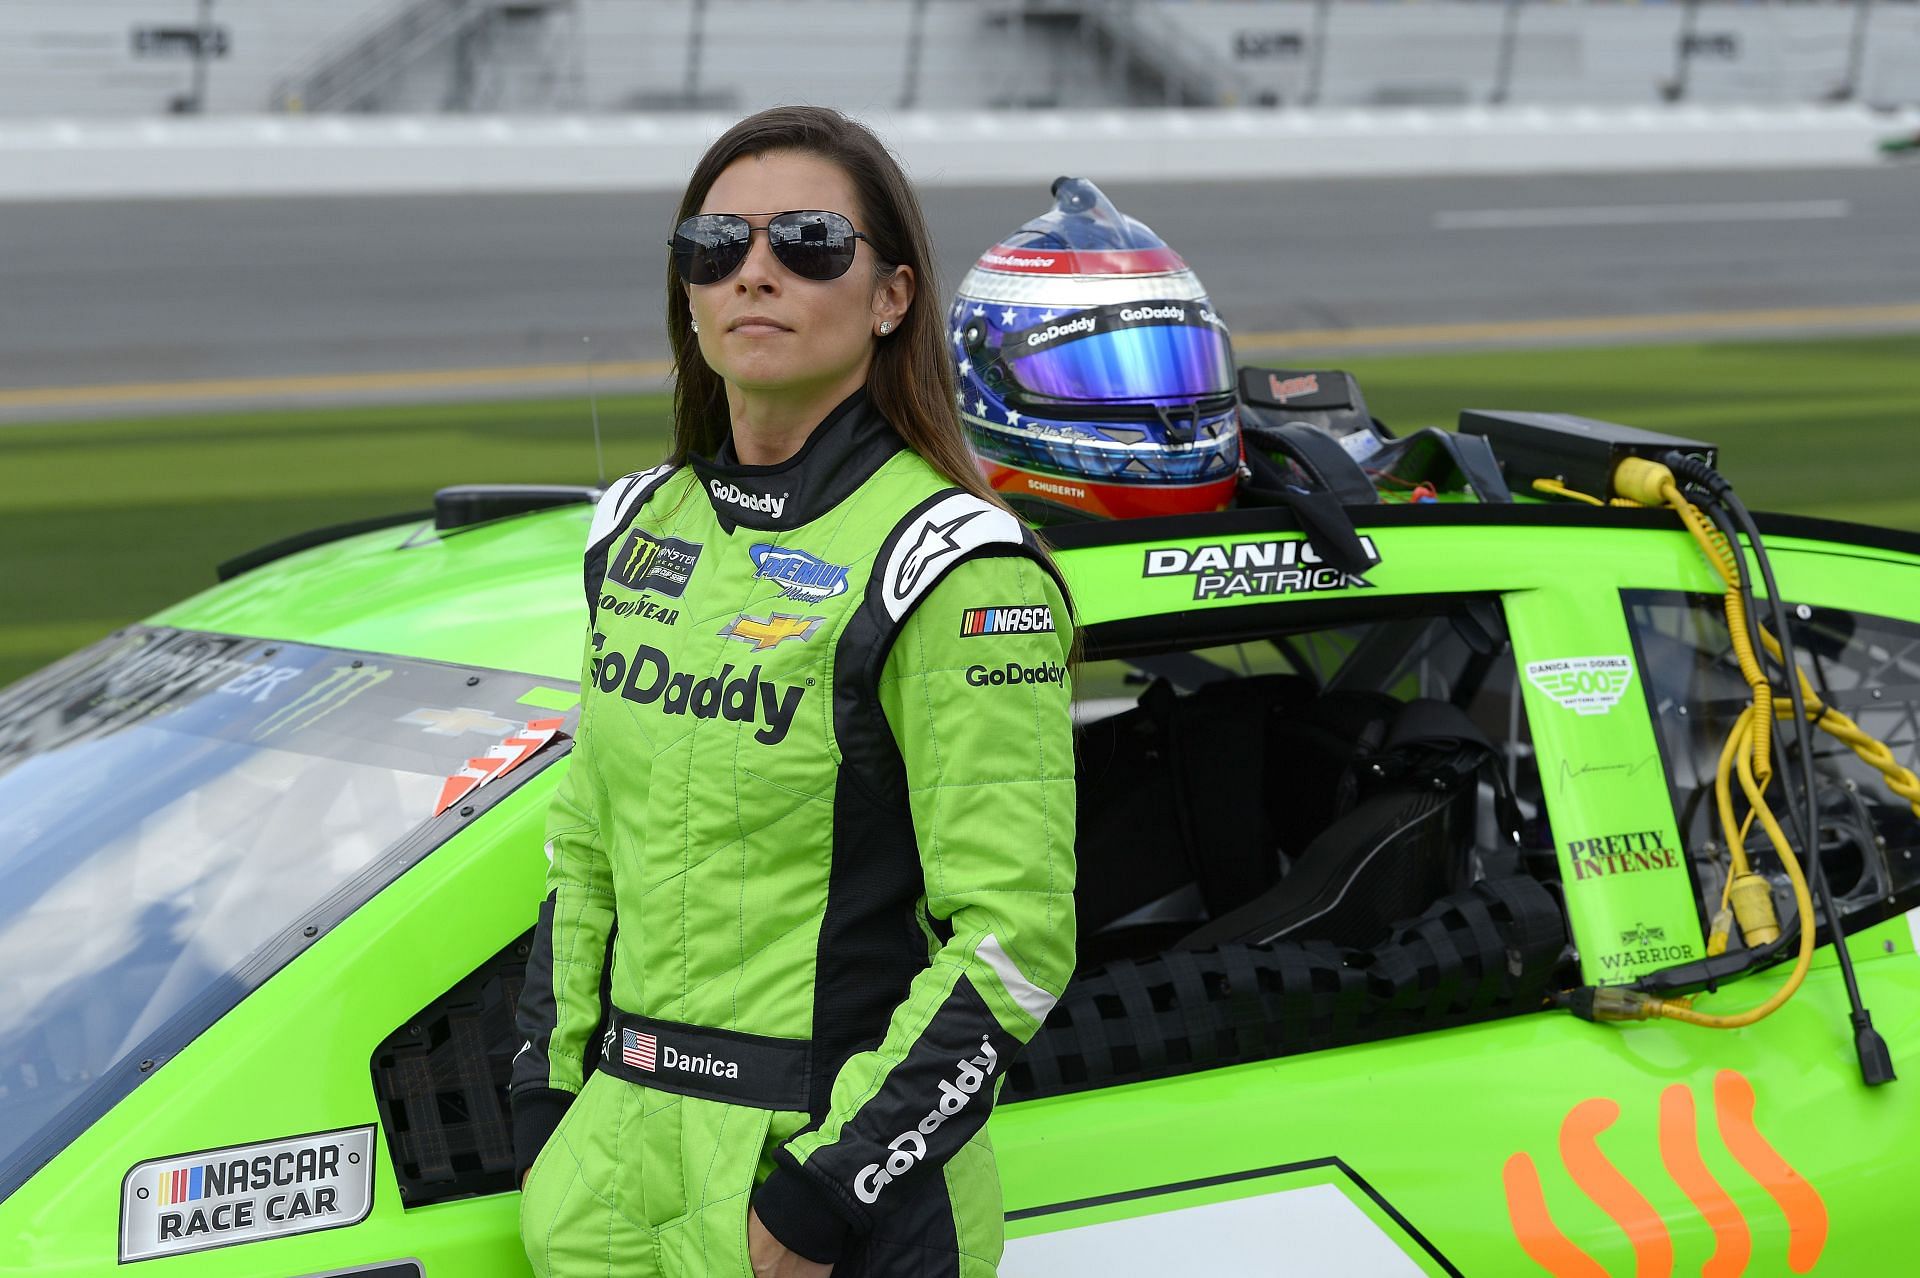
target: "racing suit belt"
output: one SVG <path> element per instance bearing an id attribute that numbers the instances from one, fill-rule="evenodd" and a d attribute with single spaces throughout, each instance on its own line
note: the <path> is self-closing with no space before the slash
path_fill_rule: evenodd
<path id="1" fill-rule="evenodd" d="M 777 1038 L 654 1019 L 613 1008 L 607 1021 L 598 1068 L 616 1078 L 662 1091 L 769 1110 L 806 1111 L 809 1105 L 811 1041 Z"/>

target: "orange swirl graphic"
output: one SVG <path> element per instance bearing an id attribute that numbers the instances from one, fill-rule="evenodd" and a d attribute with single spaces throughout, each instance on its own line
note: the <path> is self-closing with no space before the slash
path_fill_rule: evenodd
<path id="1" fill-rule="evenodd" d="M 1624 1231 L 1635 1252 L 1635 1278 L 1671 1278 L 1676 1256 L 1666 1221 L 1600 1150 L 1597 1139 L 1619 1119 L 1620 1106 L 1611 1099 L 1591 1098 L 1576 1104 L 1563 1119 L 1559 1135 L 1560 1154 L 1575 1185 Z M 1829 1216 L 1819 1193 L 1761 1136 L 1754 1122 L 1756 1099 L 1751 1083 L 1736 1071 L 1722 1070 L 1713 1082 L 1720 1137 L 1733 1158 L 1776 1202 L 1788 1223 L 1788 1267 L 1796 1274 L 1810 1271 L 1822 1255 L 1829 1231 Z M 1665 1169 L 1712 1230 L 1716 1248 L 1701 1270 L 1702 1278 L 1741 1278 L 1753 1260 L 1754 1242 L 1746 1215 L 1708 1168 L 1702 1155 L 1695 1100 L 1687 1084 L 1672 1084 L 1662 1092 L 1659 1109 L 1659 1149 Z M 1566 1236 L 1550 1217 L 1537 1169 L 1529 1155 L 1519 1151 L 1504 1164 L 1503 1181 L 1515 1236 L 1525 1254 L 1555 1278 L 1608 1278 L 1608 1270 Z"/>
<path id="2" fill-rule="evenodd" d="M 1704 1217 L 1715 1234 L 1715 1252 L 1701 1269 L 1702 1278 L 1736 1278 L 1744 1272 L 1752 1252 L 1751 1236 L 1744 1217 L 1706 1166 L 1698 1144 L 1695 1104 L 1689 1087 L 1675 1083 L 1663 1092 L 1660 1104 L 1659 1140 L 1662 1159 L 1670 1175 Z"/>
<path id="3" fill-rule="evenodd" d="M 1560 1141 L 1562 1157 L 1577 1186 L 1627 1234 L 1636 1254 L 1635 1278 L 1670 1278 L 1675 1260 L 1670 1235 L 1654 1208 L 1611 1163 L 1597 1146 L 1597 1137 L 1616 1121 L 1620 1107 L 1612 1100 L 1597 1097 L 1577 1104 L 1562 1122 Z"/>
<path id="4" fill-rule="evenodd" d="M 1553 1222 L 1547 1210 L 1537 1171 L 1530 1157 L 1521 1151 L 1507 1161 L 1503 1173 L 1511 1221 L 1518 1241 L 1528 1256 L 1556 1278 L 1608 1278 L 1605 1269 L 1569 1240 Z"/>
<path id="5" fill-rule="evenodd" d="M 1773 1198 L 1785 1216 L 1789 1230 L 1788 1265 L 1796 1273 L 1807 1273 L 1817 1261 L 1826 1241 L 1829 1221 L 1824 1204 L 1816 1190 L 1773 1149 L 1754 1124 L 1755 1095 L 1750 1082 L 1737 1072 L 1724 1069 L 1714 1080 L 1715 1102 L 1722 1138 L 1733 1157 Z"/>

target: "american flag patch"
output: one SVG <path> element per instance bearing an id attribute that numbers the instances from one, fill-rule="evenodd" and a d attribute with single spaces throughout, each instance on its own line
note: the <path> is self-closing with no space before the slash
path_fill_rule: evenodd
<path id="1" fill-rule="evenodd" d="M 623 1030 L 621 1056 L 623 1062 L 630 1066 L 649 1071 L 656 1070 L 657 1041 L 655 1036 L 629 1028 Z"/>

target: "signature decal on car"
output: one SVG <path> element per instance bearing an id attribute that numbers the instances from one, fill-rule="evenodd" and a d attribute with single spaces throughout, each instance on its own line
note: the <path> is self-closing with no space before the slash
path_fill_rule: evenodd
<path id="1" fill-rule="evenodd" d="M 148 1160 L 131 1167 L 123 1180 L 120 1253 L 122 1263 L 356 1224 L 367 1216 L 372 1206 L 372 1158 L 374 1130 L 372 1125 Z"/>
<path id="2" fill-rule="evenodd" d="M 1786 1220 L 1786 1267 L 1795 1274 L 1811 1271 L 1824 1249 L 1829 1229 L 1828 1213 L 1818 1192 L 1762 1136 L 1754 1122 L 1755 1094 L 1745 1075 L 1724 1069 L 1713 1080 L 1714 1109 L 1720 1136 L 1729 1155 L 1772 1199 Z M 1716 1250 L 1702 1272 L 1724 1278 L 1755 1272 L 1777 1273 L 1780 1258 L 1765 1246 L 1758 1258 L 1748 1213 L 1712 1173 L 1702 1155 L 1693 1094 L 1687 1084 L 1676 1083 L 1664 1089 L 1659 1102 L 1659 1154 L 1666 1172 L 1712 1229 Z M 1627 1235 L 1634 1249 L 1636 1274 L 1674 1273 L 1674 1246 L 1668 1225 L 1644 1195 L 1601 1151 L 1597 1140 L 1621 1115 L 1618 1102 L 1594 1097 L 1576 1104 L 1565 1116 L 1559 1134 L 1560 1156 L 1576 1186 Z M 1508 1158 L 1502 1175 L 1511 1222 L 1522 1251 L 1555 1278 L 1595 1278 L 1608 1272 L 1553 1223 L 1533 1158 L 1522 1150 Z"/>

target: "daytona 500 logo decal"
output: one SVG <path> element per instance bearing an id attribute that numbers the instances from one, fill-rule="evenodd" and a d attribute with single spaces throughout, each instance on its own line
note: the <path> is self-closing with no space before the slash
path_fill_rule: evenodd
<path id="1" fill-rule="evenodd" d="M 1158 547 L 1145 550 L 1143 577 L 1193 576 L 1195 600 L 1260 596 L 1281 596 L 1370 587 L 1364 579 L 1326 565 L 1319 553 L 1304 538 L 1188 547 Z M 1372 564 L 1382 560 L 1370 538 L 1363 535 L 1358 540 Z"/>

